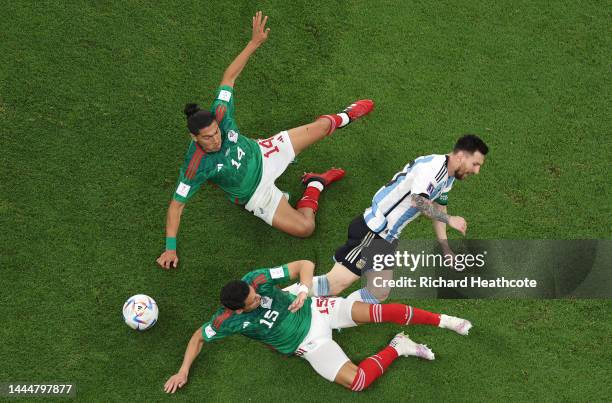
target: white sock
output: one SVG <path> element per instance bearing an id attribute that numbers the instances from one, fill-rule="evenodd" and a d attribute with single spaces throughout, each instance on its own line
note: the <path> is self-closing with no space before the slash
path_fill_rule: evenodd
<path id="1" fill-rule="evenodd" d="M 330 295 L 330 289 L 329 282 L 326 275 L 318 276 L 313 277 L 313 283 L 312 292 L 313 296 L 317 296 L 324 297 Z"/>
<path id="2" fill-rule="evenodd" d="M 347 113 L 343 112 L 339 113 L 338 116 L 340 116 L 342 120 L 341 124 L 337 127 L 343 127 L 350 123 L 350 119 Z"/>
<path id="3" fill-rule="evenodd" d="M 309 182 L 307 186 L 308 187 L 314 187 L 321 191 L 324 189 L 324 185 L 321 182 L 313 180 L 314 181 Z"/>

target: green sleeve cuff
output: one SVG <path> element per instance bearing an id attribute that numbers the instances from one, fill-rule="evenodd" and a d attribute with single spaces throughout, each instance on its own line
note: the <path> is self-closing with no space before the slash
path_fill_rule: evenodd
<path id="1" fill-rule="evenodd" d="M 443 193 L 436 199 L 433 201 L 440 205 L 446 206 L 448 203 L 448 193 Z"/>

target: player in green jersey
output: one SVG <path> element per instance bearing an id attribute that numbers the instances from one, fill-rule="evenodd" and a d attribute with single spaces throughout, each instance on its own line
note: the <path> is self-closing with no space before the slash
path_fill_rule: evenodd
<path id="1" fill-rule="evenodd" d="M 319 195 L 324 188 L 344 176 L 344 170 L 335 168 L 321 174 L 309 173 L 302 177 L 306 190 L 294 209 L 274 183 L 296 156 L 309 146 L 371 111 L 374 105 L 371 100 L 356 101 L 340 113 L 321 116 L 311 123 L 279 133 L 267 139 L 255 140 L 242 135 L 235 121 L 234 92 L 234 83 L 250 57 L 268 38 L 269 28 L 264 28 L 268 19 L 259 12 L 252 19 L 252 39 L 225 71 L 210 110 L 201 109 L 197 104 L 188 104 L 185 109 L 187 124 L 192 140 L 186 154 L 174 195 L 168 209 L 166 221 L 166 248 L 157 260 L 158 265 L 166 269 L 177 266 L 176 238 L 185 204 L 207 180 L 220 187 L 232 202 L 240 205 L 272 226 L 293 236 L 308 237 L 314 230 Z"/>
<path id="2" fill-rule="evenodd" d="M 329 380 L 355 391 L 361 391 L 383 374 L 385 369 L 399 356 L 415 356 L 430 360 L 436 358 L 430 349 L 409 339 L 403 332 L 396 335 L 387 347 L 357 365 L 352 363 L 332 337 L 332 329 L 348 328 L 367 323 L 393 322 L 402 325 L 425 324 L 452 330 L 465 336 L 473 325 L 467 320 L 426 311 L 403 304 L 372 304 L 340 298 L 307 297 L 312 282 L 314 263 L 303 260 L 272 268 L 258 269 L 250 272 L 240 280 L 231 281 L 222 288 L 220 300 L 223 306 L 212 316 L 211 320 L 195 331 L 189 342 L 179 371 L 168 379 L 164 386 L 166 393 L 173 393 L 187 383 L 190 367 L 202 349 L 205 342 L 211 342 L 235 334 L 240 334 L 262 342 L 283 354 L 299 356 L 307 360 L 318 374 Z M 297 296 L 282 291 L 277 285 L 299 276 L 301 285 Z"/>

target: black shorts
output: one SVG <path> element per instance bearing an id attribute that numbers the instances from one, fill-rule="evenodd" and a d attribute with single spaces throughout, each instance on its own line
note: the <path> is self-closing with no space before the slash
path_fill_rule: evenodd
<path id="1" fill-rule="evenodd" d="M 372 231 L 365 222 L 363 215 L 358 215 L 350 224 L 348 230 L 348 238 L 345 244 L 337 249 L 334 256 L 335 261 L 342 264 L 355 274 L 360 276 L 367 271 L 375 269 L 373 260 L 375 255 L 380 254 L 394 254 L 397 247 L 397 240 L 390 243 Z"/>

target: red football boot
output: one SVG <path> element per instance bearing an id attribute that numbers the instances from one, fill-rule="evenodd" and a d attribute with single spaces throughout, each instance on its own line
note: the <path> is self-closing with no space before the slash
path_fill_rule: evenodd
<path id="1" fill-rule="evenodd" d="M 306 185 L 313 181 L 317 181 L 322 183 L 326 187 L 332 183 L 339 180 L 343 178 L 345 174 L 344 170 L 340 168 L 333 168 L 321 174 L 317 173 L 305 173 L 302 177 L 302 182 Z"/>
<path id="2" fill-rule="evenodd" d="M 374 108 L 374 102 L 368 99 L 366 100 L 360 100 L 356 101 L 343 110 L 341 113 L 345 113 L 348 117 L 348 121 L 344 121 L 340 114 L 323 115 L 318 117 L 318 119 L 327 119 L 330 123 L 330 127 L 326 135 L 332 134 L 336 129 L 345 127 L 353 121 L 370 113 Z"/>
<path id="3" fill-rule="evenodd" d="M 351 122 L 357 119 L 370 113 L 374 108 L 374 102 L 369 99 L 364 100 L 360 100 L 356 101 L 343 110 L 342 112 L 347 113 L 348 116 Z"/>

